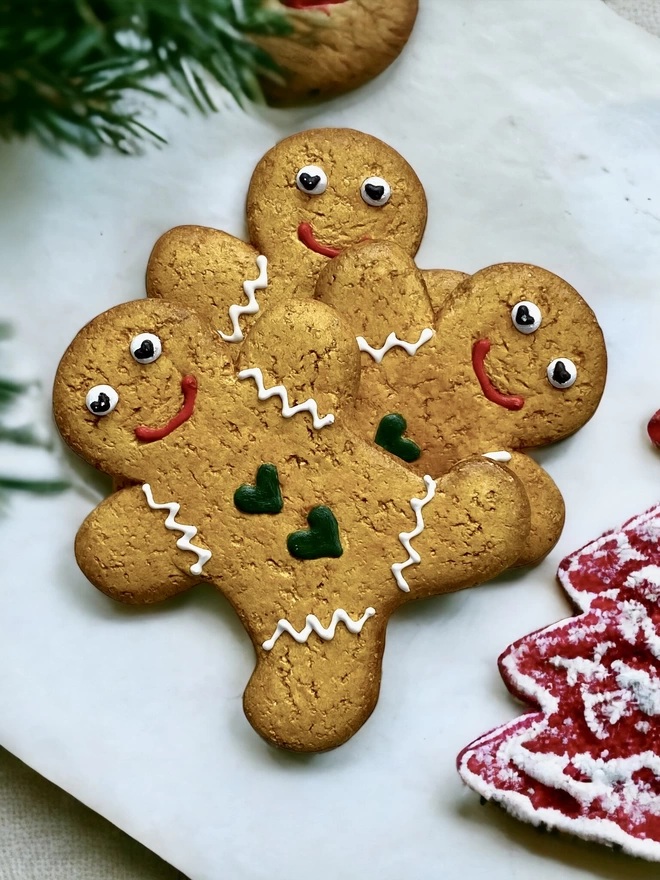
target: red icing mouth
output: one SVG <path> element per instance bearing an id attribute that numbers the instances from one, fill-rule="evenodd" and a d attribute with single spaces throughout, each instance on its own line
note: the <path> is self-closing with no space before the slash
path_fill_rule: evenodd
<path id="1" fill-rule="evenodd" d="M 298 229 L 298 235 L 299 239 L 306 247 L 315 252 L 324 256 L 331 258 L 337 257 L 341 252 L 341 250 L 333 247 L 324 245 L 316 240 L 311 224 L 304 222 L 300 222 Z"/>
<path id="2" fill-rule="evenodd" d="M 193 375 L 184 376 L 181 382 L 181 387 L 184 399 L 183 405 L 177 414 L 164 426 L 157 428 L 153 428 L 145 426 L 139 426 L 135 428 L 135 433 L 138 439 L 146 442 L 150 442 L 162 439 L 167 436 L 189 419 L 193 413 L 198 388 L 196 379 Z"/>
<path id="3" fill-rule="evenodd" d="M 660 447 L 660 410 L 658 410 L 650 420 L 647 427 L 648 434 L 651 440 L 654 445 Z"/>
<path id="4" fill-rule="evenodd" d="M 337 5 L 346 2 L 346 0 L 280 0 L 284 5 L 290 8 L 298 10 L 311 9 L 315 9 L 329 14 L 328 10 L 323 8 L 332 5 Z"/>
<path id="5" fill-rule="evenodd" d="M 502 393 L 495 388 L 490 379 L 486 371 L 484 361 L 491 348 L 491 343 L 487 338 L 483 338 L 474 343 L 472 354 L 472 363 L 474 371 L 479 381 L 483 394 L 488 400 L 508 409 L 513 410 L 520 410 L 524 405 L 524 398 L 520 396 L 508 395 Z"/>

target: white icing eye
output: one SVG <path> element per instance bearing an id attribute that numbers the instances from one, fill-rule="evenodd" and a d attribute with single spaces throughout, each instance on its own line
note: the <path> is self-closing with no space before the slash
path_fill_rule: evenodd
<path id="1" fill-rule="evenodd" d="M 142 333 L 133 338 L 130 344 L 130 351 L 133 358 L 140 364 L 148 364 L 152 363 L 158 359 L 162 352 L 162 344 L 160 338 L 154 334 L 150 333 Z"/>
<path id="2" fill-rule="evenodd" d="M 362 198 L 368 205 L 378 207 L 385 205 L 389 201 L 391 194 L 391 188 L 388 182 L 382 178 L 374 176 L 366 179 L 361 186 L 361 194 Z"/>
<path id="3" fill-rule="evenodd" d="M 328 182 L 327 176 L 321 167 L 310 165 L 304 167 L 298 171 L 296 178 L 296 185 L 300 191 L 309 195 L 321 195 L 326 191 Z"/>
<path id="4" fill-rule="evenodd" d="M 550 383 L 553 387 L 560 389 L 566 389 L 572 386 L 575 382 L 577 378 L 577 369 L 574 363 L 568 358 L 557 358 L 548 365 L 547 372 L 547 376 Z"/>
<path id="5" fill-rule="evenodd" d="M 92 387 L 88 392 L 86 396 L 86 405 L 89 412 L 96 416 L 105 416 L 114 410 L 118 402 L 118 393 L 111 386 L 102 384 Z"/>
<path id="6" fill-rule="evenodd" d="M 514 306 L 511 312 L 512 321 L 515 328 L 520 332 L 527 335 L 533 333 L 540 327 L 542 320 L 542 316 L 539 308 L 533 303 L 529 301 L 522 301 Z"/>

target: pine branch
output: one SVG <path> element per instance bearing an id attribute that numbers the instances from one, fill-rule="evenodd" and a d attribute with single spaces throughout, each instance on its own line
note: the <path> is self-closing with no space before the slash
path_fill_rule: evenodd
<path id="1" fill-rule="evenodd" d="M 250 34 L 286 34 L 292 29 L 285 15 L 262 8 L 263 0 L 0 0 L 0 137 L 35 135 L 52 149 L 66 142 L 92 154 L 105 145 L 130 153 L 145 136 L 162 142 L 163 138 L 140 121 L 138 97 L 165 98 L 166 94 L 153 83 L 164 75 L 176 91 L 203 112 L 217 109 L 205 83 L 208 76 L 228 90 L 239 104 L 262 100 L 257 75 L 276 75 L 279 70 L 271 58 L 250 39 Z"/>

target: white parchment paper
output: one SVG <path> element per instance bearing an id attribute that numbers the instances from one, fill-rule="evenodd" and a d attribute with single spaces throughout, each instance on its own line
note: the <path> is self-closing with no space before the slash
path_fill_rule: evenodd
<path id="1" fill-rule="evenodd" d="M 277 139 L 295 130 L 318 125 L 345 125 L 367 130 L 392 144 L 414 165 L 428 192 L 431 218 L 418 262 L 470 271 L 501 260 L 533 261 L 567 278 L 596 309 L 609 342 L 610 374 L 603 404 L 593 421 L 573 439 L 538 454 L 567 497 L 568 520 L 560 545 L 540 568 L 467 593 L 431 600 L 406 609 L 391 622 L 379 706 L 367 726 L 347 745 L 331 754 L 303 758 L 272 750 L 257 738 L 242 715 L 241 696 L 253 663 L 251 646 L 226 601 L 205 587 L 149 611 L 120 607 L 96 592 L 77 570 L 71 549 L 75 530 L 94 502 L 89 494 L 74 492 L 51 500 L 19 498 L 0 527 L 0 743 L 197 880 L 333 880 L 337 878 L 521 878 L 656 878 L 658 869 L 570 839 L 542 836 L 487 806 L 462 787 L 453 767 L 457 751 L 475 736 L 519 712 L 496 673 L 496 656 L 512 640 L 569 613 L 553 576 L 563 555 L 659 499 L 660 459 L 645 440 L 644 423 L 660 404 L 660 349 L 657 343 L 660 295 L 660 43 L 595 0 L 422 0 L 420 18 L 408 51 L 390 71 L 364 89 L 318 109 L 244 116 L 236 108 L 207 120 L 161 108 L 154 122 L 169 136 L 170 147 L 139 158 L 57 159 L 31 144 L 0 147 L 0 292 L 3 312 L 19 329 L 11 353 L 17 371 L 50 383 L 59 357 L 80 326 L 108 306 L 143 295 L 143 269 L 157 235 L 177 223 L 204 223 L 242 235 L 246 186 L 256 161 Z M 80 465 L 80 481 L 93 488 L 88 470 Z"/>

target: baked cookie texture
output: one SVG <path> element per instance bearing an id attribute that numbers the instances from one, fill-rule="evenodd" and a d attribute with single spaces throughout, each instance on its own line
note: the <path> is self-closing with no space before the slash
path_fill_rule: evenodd
<path id="1" fill-rule="evenodd" d="M 532 509 L 532 533 L 517 564 L 538 562 L 555 544 L 564 524 L 564 504 L 558 487 L 524 451 L 557 441 L 579 429 L 593 415 L 602 394 L 606 375 L 606 353 L 603 335 L 591 310 L 575 289 L 554 274 L 533 265 L 506 263 L 470 275 L 453 270 L 419 270 L 414 259 L 423 236 L 428 209 L 422 184 L 411 167 L 393 148 L 368 135 L 349 129 L 318 129 L 299 133 L 280 142 L 257 163 L 246 200 L 250 245 L 217 230 L 186 226 L 170 230 L 156 244 L 147 269 L 147 294 L 199 310 L 225 338 L 232 335 L 234 357 L 238 357 L 243 332 L 233 333 L 231 313 L 246 303 L 245 280 L 257 278 L 257 256 L 267 258 L 268 284 L 236 322 L 246 330 L 262 311 L 295 298 L 317 297 L 343 313 L 361 349 L 361 381 L 357 401 L 360 432 L 418 473 L 443 473 L 465 455 L 493 453 L 523 477 Z"/>
<path id="2" fill-rule="evenodd" d="M 322 751 L 342 744 L 367 720 L 377 701 L 387 620 L 394 610 L 408 600 L 465 588 L 494 577 L 518 559 L 530 526 L 527 496 L 515 473 L 486 458 L 472 456 L 435 480 L 415 473 L 362 438 L 354 429 L 354 400 L 360 385 L 360 357 L 351 328 L 332 307 L 310 299 L 282 303 L 264 312 L 246 336 L 237 364 L 227 355 L 231 348 L 202 314 L 168 302 L 149 299 L 120 305 L 96 318 L 78 333 L 59 365 L 54 386 L 54 411 L 59 430 L 70 447 L 96 467 L 126 483 L 88 515 L 76 538 L 76 555 L 82 571 L 104 594 L 128 604 L 158 603 L 202 581 L 211 582 L 229 599 L 254 645 L 257 663 L 244 695 L 245 712 L 254 729 L 272 744 L 300 751 Z"/>
<path id="3" fill-rule="evenodd" d="M 263 85 L 271 103 L 283 105 L 307 102 L 321 98 L 328 98 L 358 87 L 380 74 L 398 57 L 408 40 L 416 19 L 418 8 L 417 0 L 317 0 L 271 0 L 267 6 L 288 13 L 294 32 L 284 37 L 254 37 L 255 41 L 270 54 L 282 69 L 282 82 L 264 78 Z"/>

